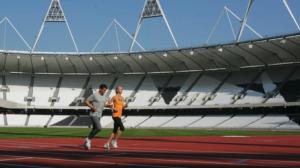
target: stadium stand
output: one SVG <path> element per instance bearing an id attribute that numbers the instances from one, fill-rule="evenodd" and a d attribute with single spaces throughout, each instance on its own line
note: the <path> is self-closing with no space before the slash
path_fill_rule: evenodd
<path id="1" fill-rule="evenodd" d="M 30 115 L 28 119 L 29 119 L 27 125 L 27 126 L 36 127 L 43 127 L 47 125 L 47 123 L 49 120 L 51 116 L 52 115 Z"/>
<path id="2" fill-rule="evenodd" d="M 264 116 L 260 115 L 237 115 L 233 117 L 229 120 L 228 120 L 217 126 L 217 128 L 244 128 L 251 124 L 256 122 L 262 118 Z"/>
<path id="3" fill-rule="evenodd" d="M 50 123 L 49 121 L 48 126 L 68 126 L 71 121 L 72 121 L 73 117 L 72 117 L 68 115 L 55 115 L 50 119 Z"/>
<path id="4" fill-rule="evenodd" d="M 162 127 L 167 128 L 185 128 L 187 127 L 198 120 L 199 120 L 203 117 L 201 116 L 177 116 L 177 117 L 172 120 L 171 120 L 163 125 L 162 126 Z"/>
<path id="5" fill-rule="evenodd" d="M 166 123 L 172 120 L 173 118 L 174 120 L 174 116 L 152 116 L 150 117 L 146 120 L 140 123 L 137 127 L 142 128 L 153 128 L 153 127 L 155 128 L 160 127 Z"/>
<path id="6" fill-rule="evenodd" d="M 190 128 L 214 128 L 230 119 L 233 116 L 229 115 L 222 115 L 214 116 L 216 115 L 212 116 L 213 115 L 209 116 L 205 116 L 201 119 L 194 123 L 188 126 Z"/>
<path id="7" fill-rule="evenodd" d="M 62 79 L 62 81 L 59 87 L 59 90 L 58 95 L 59 101 L 54 103 L 54 106 L 69 106 L 73 103 L 74 103 L 76 98 L 79 96 L 85 81 L 86 81 L 86 77 L 78 76 L 64 76 Z"/>
<path id="8" fill-rule="evenodd" d="M 4 117 L 4 115 L 2 114 L 0 114 L 0 126 L 5 126 Z"/>
<path id="9" fill-rule="evenodd" d="M 28 96 L 30 80 L 31 79 L 29 75 L 11 74 L 13 75 L 10 75 L 6 76 L 6 83 L 9 89 L 9 92 L 7 92 L 7 100 L 22 104 L 26 104 L 25 97 L 27 97 Z"/>
<path id="10" fill-rule="evenodd" d="M 121 53 L 122 59 L 117 60 L 115 53 L 94 53 L 91 58 L 89 53 L 65 53 L 60 57 L 59 53 L 51 52 L 0 51 L 0 60 L 5 60 L 0 66 L 1 71 L 0 107 L 4 115 L 0 116 L 0 125 L 11 126 L 89 126 L 88 108 L 84 106 L 85 99 L 93 93 L 97 92 L 99 84 L 104 83 L 108 85 L 109 89 L 106 96 L 110 97 L 114 95 L 114 88 L 118 85 L 125 87 L 123 95 L 128 103 L 124 118 L 125 126 L 136 128 L 199 128 L 234 129 L 238 128 L 249 129 L 299 129 L 299 124 L 300 88 L 299 48 L 300 34 L 290 34 L 277 37 L 213 46 L 190 48 L 184 48 L 164 51 Z M 112 120 L 108 112 L 101 120 L 103 127 L 112 127 Z M 297 119 L 289 117 L 294 114 Z M 45 61 L 45 65 L 41 64 L 41 60 Z"/>
<path id="11" fill-rule="evenodd" d="M 148 119 L 149 119 L 150 116 L 128 116 L 122 121 L 124 122 L 124 126 L 128 128 L 135 128 L 141 123 L 142 123 Z"/>
<path id="12" fill-rule="evenodd" d="M 268 115 L 253 123 L 247 126 L 247 128 L 264 128 L 271 129 L 276 128 L 283 124 L 287 123 L 291 120 L 286 116 L 282 115 Z"/>
<path id="13" fill-rule="evenodd" d="M 7 125 L 10 126 L 25 126 L 28 118 L 28 115 L 22 114 L 8 114 L 6 115 L 7 121 Z"/>
<path id="14" fill-rule="evenodd" d="M 59 80 L 59 78 L 58 76 L 54 76 L 48 75 L 50 76 L 41 75 L 37 75 L 34 77 L 33 96 L 36 99 L 30 104 L 35 105 L 46 106 L 51 106 L 50 97 L 52 97 L 55 90 L 57 84 Z"/>

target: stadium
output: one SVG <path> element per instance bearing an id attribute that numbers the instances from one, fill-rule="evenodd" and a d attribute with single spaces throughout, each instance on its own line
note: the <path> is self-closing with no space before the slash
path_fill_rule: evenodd
<path id="1" fill-rule="evenodd" d="M 129 33 L 119 21 L 114 18 L 90 52 L 80 52 L 66 16 L 68 16 L 60 0 L 51 0 L 40 28 L 31 47 L 8 17 L 4 17 L 0 22 L 0 28 L 5 24 L 5 30 L 10 27 L 29 50 L 0 49 L 1 84 L 0 89 L 0 167 L 151 167 L 300 167 L 300 111 L 300 27 L 297 21 L 300 17 L 295 14 L 291 5 L 292 0 L 279 0 L 288 16 L 287 20 L 293 24 L 295 31 L 277 35 L 265 36 L 256 31 L 248 22 L 251 9 L 257 1 L 249 0 L 243 17 L 239 17 L 229 7 L 225 6 L 221 16 L 227 17 L 235 40 L 216 44 L 209 43 L 192 47 L 180 47 L 160 0 L 145 0 L 135 32 Z M 85 102 L 90 95 L 97 92 L 102 82 L 109 86 L 105 96 L 109 98 L 115 95 L 114 89 L 118 86 L 124 86 L 123 96 L 128 106 L 123 112 L 122 121 L 126 129 L 120 140 L 120 148 L 115 150 L 104 150 L 102 146 L 114 126 L 110 109 L 106 107 L 100 121 L 103 128 L 95 142 L 92 150 L 87 151 L 82 147 L 83 139 L 91 129 L 90 109 Z M 167 29 L 173 48 L 161 49 L 146 49 L 138 38 L 144 20 L 161 18 Z M 58 24 L 66 24 L 75 52 L 47 51 L 37 51 L 46 24 Z M 131 41 L 128 51 L 120 51 L 120 40 L 116 31 L 118 51 L 98 52 L 96 49 L 113 26 L 122 30 Z M 208 36 L 207 42 L 211 39 L 218 26 L 221 17 L 219 17 Z M 243 41 L 243 33 L 247 30 L 256 37 Z M 235 31 L 229 15 L 238 21 L 239 29 Z M 4 32 L 4 40 L 3 47 L 7 37 Z"/>

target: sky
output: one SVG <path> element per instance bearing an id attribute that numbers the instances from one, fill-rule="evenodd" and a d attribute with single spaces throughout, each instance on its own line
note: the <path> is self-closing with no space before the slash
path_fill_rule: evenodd
<path id="1" fill-rule="evenodd" d="M 144 0 L 61 0 L 61 4 L 80 52 L 87 52 L 91 51 L 97 41 L 110 23 L 115 19 L 131 34 L 135 33 L 136 26 L 144 4 Z M 179 45 L 180 48 L 201 46 L 205 45 L 211 31 L 225 5 L 229 8 L 242 19 L 249 0 L 160 0 L 161 4 Z M 23 36 L 30 46 L 33 46 L 43 20 L 51 1 L 52 0 L 0 0 L 0 20 L 5 17 L 9 19 Z M 281 0 L 256 0 L 254 3 L 249 15 L 248 24 L 265 37 L 274 36 L 299 32 L 293 21 L 289 15 Z M 162 18 L 153 18 L 144 20 L 137 41 L 147 50 L 156 50 L 176 48 L 166 26 Z M 42 51 L 73 52 L 75 50 L 66 26 L 64 23 L 46 23 L 39 42 L 35 51 Z M 8 24 L 2 23 L 0 26 L 0 49 L 7 50 L 28 50 L 22 41 Z M 229 43 L 234 41 L 233 36 L 227 16 L 225 14 L 221 19 L 212 36 L 208 44 L 214 44 Z M 95 51 L 100 52 L 115 52 L 119 51 L 116 35 L 116 30 L 114 26 L 107 33 Z M 120 51 L 127 52 L 130 46 L 131 39 L 117 26 L 117 30 L 120 43 Z M 298 22 L 300 22 L 300 0 L 287 0 Z M 246 28 L 241 40 L 246 40 L 257 39 L 257 36 Z M 230 15 L 230 19 L 236 34 L 241 24 L 234 17 Z M 135 44 L 134 51 L 140 50 Z"/>

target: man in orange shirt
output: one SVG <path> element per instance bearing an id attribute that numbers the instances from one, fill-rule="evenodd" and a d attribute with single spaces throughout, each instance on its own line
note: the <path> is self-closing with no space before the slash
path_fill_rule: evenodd
<path id="1" fill-rule="evenodd" d="M 104 148 L 109 149 L 111 148 L 109 147 L 118 148 L 117 141 L 121 134 L 125 129 L 124 127 L 121 119 L 123 111 L 127 106 L 123 97 L 122 98 L 123 87 L 121 86 L 117 86 L 116 89 L 116 95 L 112 97 L 111 102 L 113 104 L 112 113 L 112 117 L 114 122 L 114 126 L 113 131 L 108 140 L 107 143 L 104 144 Z"/>

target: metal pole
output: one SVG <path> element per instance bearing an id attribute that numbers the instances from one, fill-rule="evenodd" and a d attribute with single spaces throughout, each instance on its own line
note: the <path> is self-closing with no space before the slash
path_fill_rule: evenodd
<path id="1" fill-rule="evenodd" d="M 113 24 L 113 20 L 108 27 L 106 29 L 99 39 L 97 41 L 95 45 L 91 51 L 92 52 L 94 52 L 97 47 L 101 41 L 102 41 L 106 34 L 110 29 Z"/>
<path id="2" fill-rule="evenodd" d="M 263 36 L 256 31 L 256 30 L 246 23 L 245 22 L 245 27 L 246 27 L 260 38 L 263 38 Z M 243 20 L 241 18 L 237 16 L 234 12 L 229 9 L 230 8 L 225 7 L 226 12 L 227 11 L 239 21 L 241 22 Z"/>
<path id="3" fill-rule="evenodd" d="M 231 30 L 233 35 L 233 38 L 236 39 L 236 34 L 232 23 L 228 12 L 229 11 L 225 10 L 228 21 L 230 25 Z"/>
<path id="4" fill-rule="evenodd" d="M 11 21 L 7 18 L 6 17 L 7 21 L 14 30 L 24 43 L 27 47 L 27 48 L 31 50 L 31 48 L 27 41 L 26 41 L 16 28 Z"/>
<path id="5" fill-rule="evenodd" d="M 133 36 L 119 23 L 115 18 L 114 21 L 127 35 L 131 40 L 133 40 Z M 144 51 L 145 51 L 144 47 L 137 41 L 135 41 L 136 44 Z"/>
<path id="6" fill-rule="evenodd" d="M 147 0 L 145 0 L 143 8 L 140 16 L 139 19 L 136 29 L 134 35 L 133 39 L 131 43 L 131 45 L 129 49 L 129 52 L 131 52 L 135 43 L 136 39 L 140 29 L 142 20 L 143 18 L 143 13 L 145 9 L 147 2 Z"/>
<path id="7" fill-rule="evenodd" d="M 117 42 L 118 52 L 120 53 L 121 48 L 120 47 L 119 35 L 118 32 L 116 23 L 114 22 L 115 33 Z"/>
<path id="8" fill-rule="evenodd" d="M 247 22 L 251 7 L 254 1 L 255 0 L 249 0 L 249 1 L 245 14 L 243 19 L 242 22 L 238 35 L 236 41 L 239 42 L 243 33 L 245 25 Z"/>
<path id="9" fill-rule="evenodd" d="M 219 16 L 217 20 L 210 33 L 207 40 L 206 39 L 206 43 L 207 45 L 210 40 L 215 31 L 221 20 L 224 14 L 224 8 L 219 15 Z"/>
<path id="10" fill-rule="evenodd" d="M 60 9 L 61 9 L 64 16 L 65 22 L 66 24 L 70 35 L 74 46 L 77 53 L 78 52 L 79 52 L 77 45 L 71 30 L 68 22 L 62 7 L 59 0 L 57 1 L 60 7 Z"/>
<path id="11" fill-rule="evenodd" d="M 37 37 L 33 46 L 31 50 L 32 53 L 34 51 L 39 40 L 41 34 L 44 28 L 44 26 L 46 19 L 51 7 L 54 0 L 52 0 L 48 8 L 47 12 L 45 16 L 42 24 Z"/>
<path id="12" fill-rule="evenodd" d="M 293 13 L 288 4 L 287 0 L 282 0 L 282 1 L 287 9 L 294 22 L 300 32 L 300 27 Z"/>
<path id="13" fill-rule="evenodd" d="M 162 14 L 163 18 L 165 22 L 172 37 L 174 43 L 177 49 L 178 48 L 179 48 L 178 44 L 175 37 L 169 24 L 166 16 L 159 1 L 160 0 L 156 0 L 157 3 L 159 7 Z"/>
<path id="14" fill-rule="evenodd" d="M 136 29 L 133 40 L 132 41 L 129 51 L 130 52 L 132 52 L 133 47 L 135 43 L 136 39 L 140 29 L 142 20 L 140 18 L 140 20 Z"/>

